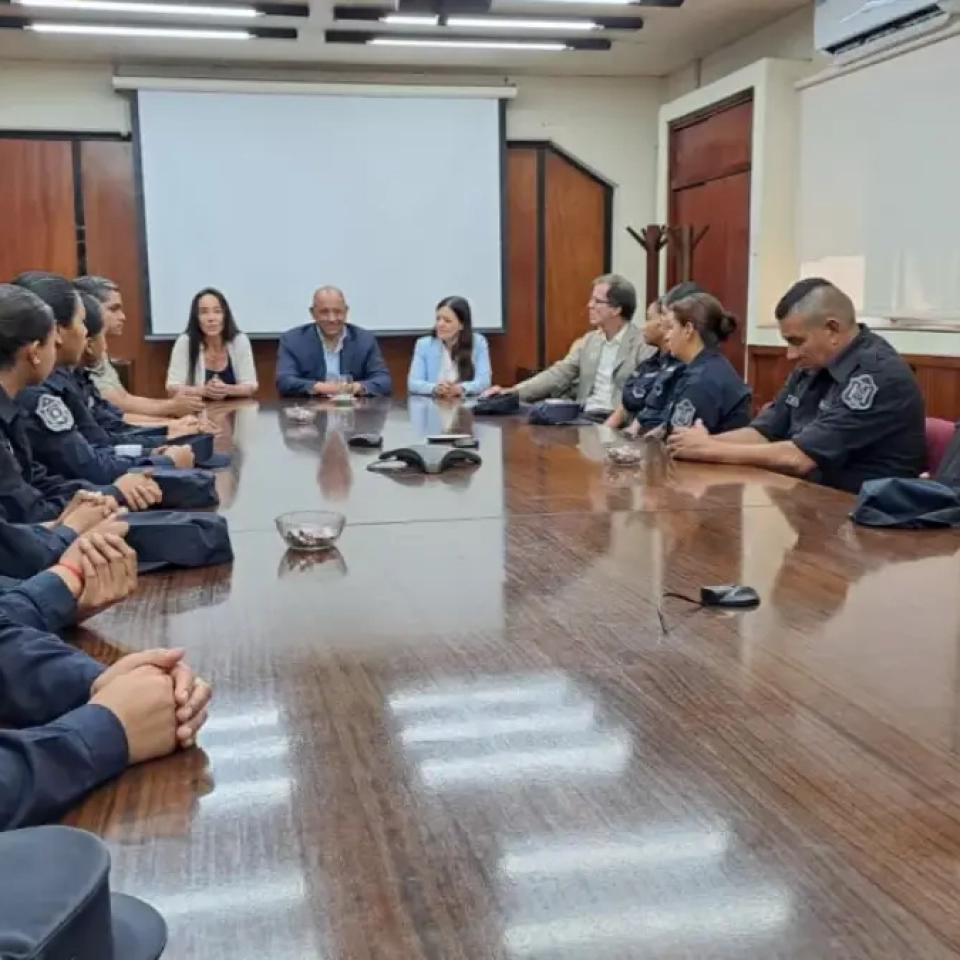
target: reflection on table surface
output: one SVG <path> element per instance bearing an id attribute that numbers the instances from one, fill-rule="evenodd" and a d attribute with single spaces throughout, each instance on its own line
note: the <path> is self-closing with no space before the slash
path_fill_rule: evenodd
<path id="1" fill-rule="evenodd" d="M 73 819 L 113 845 L 115 885 L 151 899 L 170 919 L 170 960 L 330 958 L 801 958 L 940 958 L 960 956 L 960 914 L 953 905 L 960 852 L 958 732 L 960 534 L 862 531 L 849 523 L 850 497 L 766 472 L 671 463 L 654 453 L 638 468 L 612 469 L 603 462 L 603 428 L 532 428 L 513 419 L 475 421 L 469 410 L 422 402 L 338 410 L 316 404 L 312 421 L 294 424 L 277 405 L 234 409 L 219 444 L 235 454 L 225 508 L 237 551 L 233 568 L 146 578 L 136 598 L 94 620 L 79 641 L 102 658 L 155 644 L 182 645 L 218 693 L 202 749 L 137 769 L 92 797 Z M 406 485 L 365 470 L 373 454 L 348 447 L 351 433 L 383 433 L 386 449 L 442 432 L 475 432 L 484 462 L 464 483 L 442 475 Z M 310 561 L 289 555 L 271 523 L 278 512 L 316 506 L 341 510 L 349 521 L 336 553 Z M 717 583 L 748 583 L 764 602 L 752 613 L 705 611 L 665 595 Z"/>

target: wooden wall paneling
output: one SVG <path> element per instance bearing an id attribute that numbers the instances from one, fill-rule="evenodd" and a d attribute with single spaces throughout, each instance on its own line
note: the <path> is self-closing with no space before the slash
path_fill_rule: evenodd
<path id="1" fill-rule="evenodd" d="M 956 421 L 960 418 L 960 357 L 947 357 L 909 354 L 903 356 L 915 373 L 925 400 L 927 416 Z M 792 369 L 792 365 L 787 361 L 785 348 L 770 346 L 755 346 L 750 348 L 750 383 L 754 390 L 757 408 L 773 399 Z"/>
<path id="2" fill-rule="evenodd" d="M 674 191 L 671 196 L 670 221 L 672 225 L 692 225 L 698 228 L 707 227 L 707 231 L 696 248 L 693 258 L 693 278 L 722 301 L 729 311 L 737 317 L 738 329 L 722 349 L 737 370 L 745 372 L 745 346 L 749 252 L 750 172 L 746 171 Z"/>
<path id="3" fill-rule="evenodd" d="M 752 154 L 753 102 L 751 97 L 742 101 L 719 106 L 707 114 L 683 119 L 672 124 L 670 138 L 670 189 L 674 190 L 747 170 L 751 167 Z"/>
<path id="4" fill-rule="evenodd" d="M 588 331 L 588 302 L 591 282 L 604 272 L 608 214 L 607 193 L 611 188 L 549 149 L 545 157 L 546 170 L 544 222 L 545 238 L 545 331 L 546 363 L 552 363 L 562 358 L 576 339 Z"/>
<path id="5" fill-rule="evenodd" d="M 47 270 L 72 277 L 77 272 L 78 258 L 72 147 L 68 140 L 51 140 L 7 138 L 0 137 L 0 281 L 8 281 L 22 271 L 33 269 Z"/>
<path id="6" fill-rule="evenodd" d="M 955 421 L 960 420 L 960 357 L 946 357 L 923 355 L 906 355 L 906 359 L 917 377 L 925 399 L 927 416 Z"/>
<path id="7" fill-rule="evenodd" d="M 138 212 L 132 143 L 116 141 L 87 141 L 80 144 L 80 168 L 86 235 L 87 273 L 113 279 L 121 288 L 126 319 L 122 334 L 109 341 L 110 354 L 117 359 L 132 362 L 132 391 L 142 395 L 162 395 L 169 349 L 163 343 L 149 343 L 144 339 L 146 331 L 142 287 L 143 266 L 141 260 L 138 233 Z"/>
<path id="8" fill-rule="evenodd" d="M 790 373 L 792 366 L 787 360 L 785 349 L 780 347 L 754 346 L 749 348 L 748 380 L 754 392 L 754 408 L 758 410 L 774 399 Z"/>
<path id="9" fill-rule="evenodd" d="M 518 146 L 508 148 L 506 190 L 507 194 L 505 234 L 507 246 L 507 328 L 505 335 L 490 337 L 491 358 L 494 382 L 509 385 L 524 377 L 522 371 L 537 370 L 539 365 L 539 313 L 538 306 L 539 236 L 538 169 L 541 153 L 538 148 Z"/>

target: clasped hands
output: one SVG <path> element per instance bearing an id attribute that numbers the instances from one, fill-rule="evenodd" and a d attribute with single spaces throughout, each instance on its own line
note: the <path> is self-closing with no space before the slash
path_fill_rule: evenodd
<path id="1" fill-rule="evenodd" d="M 91 687 L 91 702 L 109 709 L 123 726 L 127 737 L 130 764 L 172 753 L 178 747 L 186 749 L 194 745 L 197 733 L 206 720 L 212 689 L 207 682 L 199 678 L 184 660 L 184 650 L 153 649 L 124 656 L 100 675 Z M 61 563 L 54 568 L 78 598 L 78 619 L 83 619 L 131 595 L 137 586 L 137 556 L 119 533 L 95 533 L 78 538 L 63 555 Z M 78 581 L 75 570 L 81 570 L 84 579 Z"/>
<path id="2" fill-rule="evenodd" d="M 127 525 L 122 522 L 122 530 L 117 530 L 113 525 L 122 521 L 122 517 L 127 513 L 127 508 L 121 507 L 113 496 L 95 491 L 78 491 L 57 519 L 50 526 L 67 526 L 79 535 L 95 530 L 125 534 Z M 162 499 L 162 490 L 148 471 L 125 474 L 113 484 L 121 494 L 129 508 L 135 511 L 145 510 L 160 503 Z"/>
<path id="3" fill-rule="evenodd" d="M 183 659 L 183 649 L 153 649 L 126 655 L 102 673 L 92 685 L 90 702 L 102 706 L 111 711 L 123 727 L 127 739 L 130 765 L 169 754 L 178 748 L 187 749 L 195 745 L 197 733 L 206 721 L 212 693 L 211 686 L 196 675 Z"/>
<path id="4" fill-rule="evenodd" d="M 464 389 L 461 383 L 449 381 L 444 382 L 439 382 L 435 387 L 433 393 L 436 398 L 441 399 L 460 399 L 464 394 Z"/>
<path id="5" fill-rule="evenodd" d="M 711 436 L 701 420 L 697 420 L 694 425 L 687 427 L 674 427 L 666 441 L 667 447 L 672 456 L 678 459 L 689 460 L 709 460 L 711 452 L 717 442 L 715 438 Z"/>
<path id="6" fill-rule="evenodd" d="M 190 415 L 182 417 L 170 424 L 167 428 L 166 435 L 168 440 L 174 440 L 179 438 L 201 434 L 208 434 L 217 436 L 222 432 L 220 426 L 210 417 L 205 412 L 198 415 Z"/>
<path id="7" fill-rule="evenodd" d="M 330 397 L 334 396 L 347 394 L 357 396 L 363 392 L 363 387 L 362 383 L 354 382 L 347 383 L 335 381 L 317 381 L 311 389 L 312 394 L 316 396 Z"/>

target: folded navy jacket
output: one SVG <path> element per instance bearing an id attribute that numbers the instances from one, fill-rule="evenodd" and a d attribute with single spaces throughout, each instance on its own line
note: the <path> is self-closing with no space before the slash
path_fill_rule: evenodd
<path id="1" fill-rule="evenodd" d="M 581 405 L 574 400 L 554 399 L 535 404 L 529 409 L 528 422 L 532 425 L 592 425 L 593 421 L 583 418 Z"/>
<path id="2" fill-rule="evenodd" d="M 960 491 L 935 480 L 904 478 L 885 478 L 866 481 L 862 486 L 855 506 L 850 516 L 855 523 L 866 526 L 911 529 L 960 528 Z"/>
<path id="3" fill-rule="evenodd" d="M 169 510 L 195 510 L 208 509 L 219 505 L 219 499 L 213 474 L 196 469 L 183 469 L 171 467 L 150 467 L 150 474 L 160 487 L 163 495 L 162 508 Z M 136 468 L 133 472 L 143 472 L 149 468 Z"/>
<path id="4" fill-rule="evenodd" d="M 226 519 L 218 514 L 208 513 L 187 513 L 168 511 L 151 511 L 130 514 L 125 518 L 129 524 L 127 541 L 139 557 L 138 572 L 147 573 L 169 568 L 194 568 L 218 565 L 231 562 L 234 556 Z"/>
<path id="5" fill-rule="evenodd" d="M 214 437 L 209 434 L 197 434 L 171 440 L 171 445 L 189 445 L 193 450 L 196 466 L 203 469 L 220 469 L 230 465 L 231 459 L 229 455 L 214 453 Z"/>

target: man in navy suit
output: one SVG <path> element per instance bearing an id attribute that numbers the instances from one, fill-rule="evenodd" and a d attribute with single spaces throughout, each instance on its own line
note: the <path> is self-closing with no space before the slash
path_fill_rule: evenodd
<path id="1" fill-rule="evenodd" d="M 346 392 L 338 378 L 348 376 L 353 378 L 348 390 L 356 395 L 389 396 L 392 388 L 391 378 L 376 340 L 371 333 L 347 322 L 348 308 L 343 292 L 334 287 L 326 286 L 315 291 L 310 312 L 314 322 L 286 332 L 280 339 L 276 371 L 276 384 L 280 396 L 332 396 Z"/>

